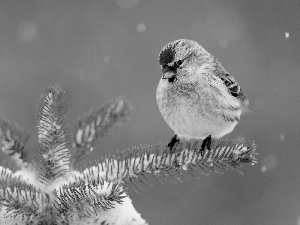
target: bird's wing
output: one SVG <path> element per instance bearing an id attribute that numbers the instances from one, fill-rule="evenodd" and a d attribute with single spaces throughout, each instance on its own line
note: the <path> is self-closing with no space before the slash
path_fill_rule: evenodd
<path id="1" fill-rule="evenodd" d="M 220 74 L 222 75 L 218 77 L 221 79 L 228 89 L 229 93 L 235 97 L 239 97 L 238 96 L 241 90 L 240 86 L 238 84 L 230 74 L 226 73 L 222 74 Z"/>
<path id="2" fill-rule="evenodd" d="M 242 100 L 242 101 L 246 101 L 247 99 L 238 83 L 234 80 L 234 79 L 224 68 L 217 60 L 216 58 L 215 60 L 215 66 L 216 64 L 215 70 L 214 72 L 217 77 L 219 77 L 228 89 L 228 92 L 233 96 Z"/>

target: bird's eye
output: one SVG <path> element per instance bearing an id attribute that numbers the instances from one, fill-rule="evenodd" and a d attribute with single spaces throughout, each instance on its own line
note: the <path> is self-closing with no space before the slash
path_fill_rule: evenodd
<path id="1" fill-rule="evenodd" d="M 171 72 L 169 71 L 173 72 L 176 72 L 177 67 L 176 69 L 174 66 L 164 65 L 162 69 L 164 73 L 167 72 Z"/>
<path id="2" fill-rule="evenodd" d="M 181 66 L 181 65 L 183 62 L 183 60 L 178 60 L 178 61 L 174 63 L 174 67 L 176 67 L 176 69 Z"/>
<path id="3" fill-rule="evenodd" d="M 165 64 L 163 67 L 163 71 L 165 72 L 167 71 L 176 72 L 179 67 L 180 67 L 183 62 L 183 60 L 178 60 L 178 61 L 173 64 L 174 65 L 169 65 Z"/>

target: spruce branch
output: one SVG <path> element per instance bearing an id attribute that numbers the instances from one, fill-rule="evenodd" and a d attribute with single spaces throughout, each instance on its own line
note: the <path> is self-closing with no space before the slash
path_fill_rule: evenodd
<path id="1" fill-rule="evenodd" d="M 139 183 L 151 185 L 151 182 L 146 175 L 150 175 L 156 179 L 162 178 L 180 181 L 186 178 L 187 173 L 193 177 L 198 177 L 198 173 L 208 175 L 213 172 L 220 173 L 225 170 L 232 169 L 241 173 L 239 168 L 248 163 L 255 164 L 257 161 L 255 157 L 256 146 L 254 142 L 245 144 L 242 140 L 238 141 L 225 141 L 212 142 L 211 150 L 206 149 L 202 157 L 201 154 L 201 144 L 199 141 L 191 142 L 184 142 L 180 141 L 173 147 L 172 152 L 166 145 L 146 146 L 135 147 L 131 149 L 118 154 L 102 158 L 98 164 L 84 170 L 78 179 L 99 180 L 97 179 L 124 181 L 136 191 L 136 187 L 141 189 L 135 181 L 138 181 Z"/>
<path id="2" fill-rule="evenodd" d="M 74 152 L 80 148 L 89 148 L 97 143 L 100 138 L 112 127 L 120 124 L 128 118 L 131 113 L 128 101 L 121 97 L 108 102 L 101 107 L 92 110 L 78 121 L 77 129 L 74 133 L 75 140 L 73 146 L 69 134 L 68 124 L 65 117 L 66 111 L 62 98 L 63 91 L 54 87 L 49 87 L 41 98 L 37 110 L 37 134 L 39 147 L 35 155 L 35 161 L 23 163 L 15 173 L 7 168 L 0 166 L 0 221 L 4 221 L 8 224 L 79 224 L 95 220 L 111 223 L 122 224 L 147 224 L 135 210 L 130 200 L 123 190 L 123 183 L 118 181 L 107 181 L 103 179 L 90 181 L 74 179 L 78 171 L 73 170 L 73 161 L 71 161 L 71 149 L 74 145 Z M 0 143 L 3 151 L 13 158 L 22 153 L 20 159 L 25 160 L 24 149 L 28 136 L 20 126 L 1 119 L 0 128 Z M 80 131 L 88 132 L 81 135 L 82 141 L 78 140 Z M 126 203 L 126 210 L 121 207 L 122 203 Z M 88 126 L 96 126 L 92 129 Z M 122 213 L 122 219 L 118 214 Z"/>
<path id="3" fill-rule="evenodd" d="M 36 172 L 33 167 L 29 164 L 28 163 L 26 167 L 23 167 L 19 170 L 15 172 L 14 172 L 7 168 L 0 166 L 0 181 L 5 181 L 9 183 L 18 181 L 28 183 L 35 183 L 36 179 L 35 172 L 36 174 Z"/>
<path id="4" fill-rule="evenodd" d="M 39 187 L 35 187 L 36 183 L 32 177 L 31 171 L 27 170 L 23 171 L 13 172 L 6 168 L 0 167 L 0 222 L 2 217 L 7 219 L 11 218 L 15 218 L 21 216 L 22 220 L 27 222 L 31 219 L 35 219 L 44 212 L 45 207 L 49 201 L 48 195 L 42 191 Z"/>
<path id="5" fill-rule="evenodd" d="M 106 156 L 99 160 L 97 164 L 78 172 L 74 168 L 74 163 L 80 162 L 101 139 L 110 128 L 124 122 L 131 114 L 131 107 L 126 99 L 120 97 L 101 106 L 91 110 L 78 120 L 74 132 L 70 136 L 66 116 L 66 110 L 62 99 L 63 91 L 54 87 L 49 87 L 41 98 L 37 111 L 38 117 L 37 125 L 38 147 L 35 162 L 29 162 L 26 154 L 25 147 L 28 137 L 23 128 L 4 119 L 0 119 L 0 142 L 3 152 L 14 159 L 19 167 L 15 172 L 0 165 L 0 224 L 13 225 L 31 224 L 42 225 L 62 225 L 93 224 L 96 220 L 98 224 L 147 225 L 147 223 L 134 208 L 131 201 L 125 191 L 124 185 L 130 186 L 135 190 L 141 189 L 140 184 L 152 185 L 151 177 L 159 181 L 165 180 L 175 182 L 180 182 L 191 177 L 199 178 L 199 174 L 209 175 L 213 172 L 220 173 L 229 169 L 233 169 L 241 173 L 240 169 L 243 165 L 256 163 L 256 144 L 252 143 L 245 143 L 241 141 L 223 141 L 213 142 L 210 149 L 204 148 L 203 154 L 200 141 L 186 142 L 179 141 L 171 150 L 166 144 L 159 144 L 155 146 L 142 145 L 113 155 Z"/>
<path id="6" fill-rule="evenodd" d="M 24 128 L 17 124 L 0 117 L 0 144 L 2 151 L 6 154 L 10 156 L 17 156 L 14 158 L 18 158 L 19 162 L 15 162 L 16 165 L 19 166 L 18 163 L 21 164 L 28 162 L 28 151 L 25 150 L 25 148 L 29 135 L 25 132 Z"/>
<path id="7" fill-rule="evenodd" d="M 80 180 L 67 185 L 64 185 L 57 190 L 54 191 L 54 195 L 57 197 L 54 200 L 54 206 L 59 214 L 63 214 L 64 216 L 71 217 L 75 214 L 80 218 L 91 217 L 98 214 L 100 212 L 108 210 L 115 207 L 113 206 L 117 203 L 121 204 L 123 201 L 121 200 L 125 197 L 124 192 L 120 183 L 114 182 L 104 182 L 104 180 L 100 180 L 91 182 L 87 182 L 83 180 Z"/>
<path id="8" fill-rule="evenodd" d="M 104 104 L 96 108 L 93 108 L 88 112 L 78 119 L 75 129 L 73 137 L 73 145 L 74 149 L 72 153 L 73 155 L 73 163 L 75 164 L 80 161 L 90 153 L 95 145 L 99 143 L 101 137 L 102 137 L 113 127 L 118 125 L 122 125 L 124 121 L 128 120 L 128 119 L 132 113 L 132 109 L 128 101 L 123 97 L 119 97 L 113 100 L 108 101 Z"/>
<path id="9" fill-rule="evenodd" d="M 54 87 L 50 87 L 42 97 L 39 105 L 37 111 L 38 117 L 37 128 L 39 148 L 41 154 L 43 158 L 43 162 L 39 164 L 44 165 L 44 169 L 40 169 L 39 172 L 40 177 L 43 178 L 43 182 L 50 181 L 63 175 L 69 171 L 70 150 L 69 132 L 67 124 L 65 118 L 66 109 L 65 109 L 62 97 L 63 91 L 58 89 Z"/>
<path id="10" fill-rule="evenodd" d="M 121 182 L 106 182 L 103 180 L 88 182 L 82 180 L 65 184 L 58 188 L 48 192 L 34 186 L 26 181 L 22 180 L 22 176 L 15 176 L 12 172 L 7 169 L 0 167 L 1 172 L 0 183 L 0 206 L 5 207 L 5 211 L 0 213 L 5 218 L 14 218 L 21 216 L 23 221 L 29 222 L 30 221 L 45 221 L 49 222 L 48 215 L 51 211 L 51 217 L 53 221 L 68 221 L 72 220 L 74 216 L 81 218 L 97 216 L 100 213 L 114 208 L 116 204 L 122 204 L 123 198 L 127 197 L 123 190 Z"/>
<path id="11" fill-rule="evenodd" d="M 28 184 L 20 180 L 16 179 L 11 181 L 4 180 L 0 180 L 0 186 L 2 190 L 0 193 L 0 204 L 6 207 L 6 211 L 2 214 L 5 218 L 10 217 L 15 218 L 20 215 L 24 218 L 24 217 L 28 218 L 35 217 L 43 210 L 41 203 L 45 201 L 45 197 L 40 190 L 37 189 L 30 184 Z"/>

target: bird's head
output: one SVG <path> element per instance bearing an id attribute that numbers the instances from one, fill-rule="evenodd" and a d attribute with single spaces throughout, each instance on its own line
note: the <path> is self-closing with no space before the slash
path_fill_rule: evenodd
<path id="1" fill-rule="evenodd" d="M 173 82 L 178 74 L 178 70 L 182 69 L 189 63 L 191 59 L 198 55 L 199 49 L 203 48 L 196 42 L 191 40 L 184 39 L 180 39 L 170 43 L 163 47 L 159 55 L 159 61 L 163 74 L 164 72 L 163 79 L 167 79 L 171 82 Z"/>

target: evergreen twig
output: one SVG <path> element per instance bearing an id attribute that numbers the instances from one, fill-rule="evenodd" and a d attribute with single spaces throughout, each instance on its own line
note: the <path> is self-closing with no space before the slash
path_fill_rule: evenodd
<path id="1" fill-rule="evenodd" d="M 39 225 L 80 224 L 98 222 L 98 224 L 115 224 L 146 225 L 147 223 L 133 207 L 130 198 L 126 195 L 123 185 L 125 184 L 137 191 L 141 184 L 152 185 L 151 177 L 159 181 L 166 180 L 176 182 L 180 182 L 191 177 L 199 178 L 199 174 L 221 173 L 229 169 L 233 169 L 241 173 L 240 169 L 243 165 L 256 163 L 256 146 L 254 142 L 246 144 L 242 141 L 221 141 L 213 143 L 210 150 L 206 149 L 202 155 L 200 151 L 201 147 L 201 142 L 184 142 L 180 141 L 171 149 L 165 145 L 147 146 L 141 145 L 114 155 L 106 156 L 99 160 L 97 164 L 85 169 L 81 172 L 74 169 L 74 163 L 80 162 L 100 140 L 103 135 L 112 127 L 119 124 L 128 119 L 131 114 L 131 106 L 125 98 L 118 98 L 90 111 L 77 121 L 74 132 L 70 134 L 66 117 L 66 110 L 62 99 L 63 91 L 50 86 L 42 97 L 38 109 L 37 133 L 39 148 L 37 152 L 41 157 L 36 156 L 35 162 L 29 162 L 25 148 L 28 137 L 23 128 L 4 119 L 0 119 L 0 144 L 3 152 L 14 159 L 20 169 L 14 172 L 0 165 L 0 224 L 12 225 L 33 224 Z"/>

